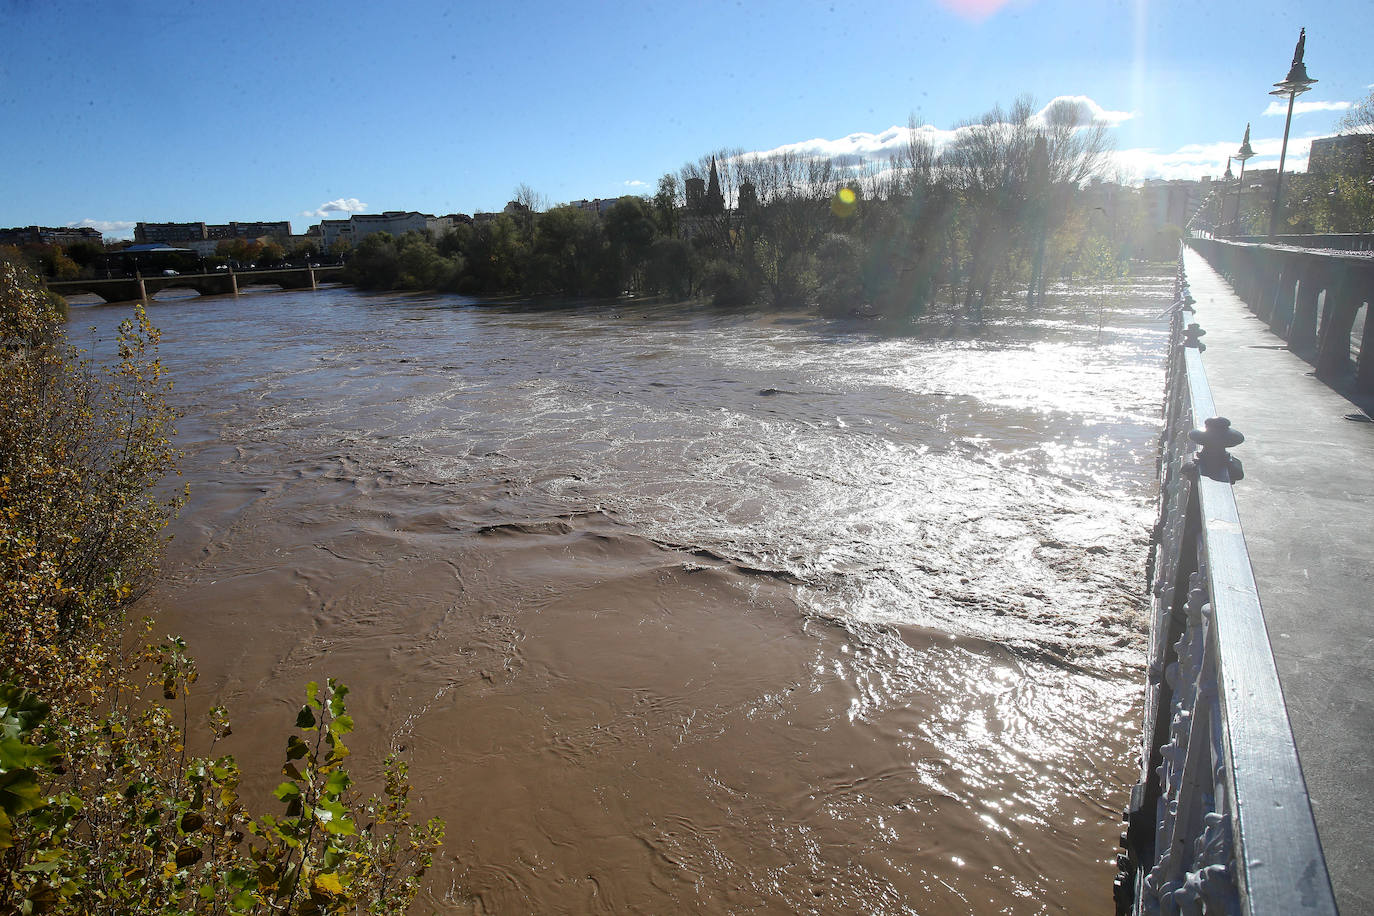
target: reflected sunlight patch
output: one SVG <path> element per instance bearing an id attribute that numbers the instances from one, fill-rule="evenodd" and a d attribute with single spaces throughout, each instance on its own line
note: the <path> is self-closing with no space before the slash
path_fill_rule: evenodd
<path id="1" fill-rule="evenodd" d="M 987 19 L 1008 3 L 1010 0 L 939 0 L 940 4 L 957 15 L 974 22 L 980 22 Z"/>

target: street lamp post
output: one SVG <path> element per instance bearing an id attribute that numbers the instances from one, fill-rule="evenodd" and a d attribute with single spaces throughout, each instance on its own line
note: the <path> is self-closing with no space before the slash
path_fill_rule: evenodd
<path id="1" fill-rule="evenodd" d="M 1226 200 L 1229 195 L 1230 183 L 1235 179 L 1231 166 L 1234 156 L 1228 156 L 1227 166 L 1222 181 L 1219 210 L 1213 232 L 1214 237 L 1218 237 L 1224 233 Z"/>
<path id="2" fill-rule="evenodd" d="M 1241 162 L 1240 176 L 1237 185 L 1237 203 L 1235 211 L 1235 217 L 1232 222 L 1230 237 L 1235 237 L 1239 226 L 1244 188 L 1243 184 L 1246 161 L 1255 155 L 1250 142 L 1250 124 L 1247 123 L 1242 145 L 1233 158 Z"/>
<path id="3" fill-rule="evenodd" d="M 1268 94 L 1279 97 L 1288 96 L 1288 104 L 1284 135 L 1268 234 L 1271 240 L 1276 236 L 1282 205 L 1283 171 L 1294 103 L 1296 96 L 1309 90 L 1317 80 L 1309 78 L 1303 61 L 1305 46 L 1305 27 L 1300 32 L 1290 70 L 1284 81 L 1274 84 L 1276 88 Z"/>

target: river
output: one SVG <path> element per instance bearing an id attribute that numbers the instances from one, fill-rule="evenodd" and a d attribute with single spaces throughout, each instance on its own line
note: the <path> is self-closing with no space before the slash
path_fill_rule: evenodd
<path id="1" fill-rule="evenodd" d="M 1109 910 L 1119 818 L 1133 774 L 1144 644 L 1143 573 L 1150 524 L 1170 276 L 1143 276 L 1099 295 L 1064 290 L 1033 316 L 1009 305 L 978 327 L 934 319 L 910 336 L 794 315 L 720 313 L 704 307 L 594 303 L 568 309 L 476 304 L 461 297 L 362 293 L 343 288 L 155 301 L 150 308 L 183 415 L 177 430 L 191 495 L 148 603 L 161 631 L 184 634 L 201 666 L 198 703 L 225 702 L 236 724 L 231 744 L 256 791 L 276 783 L 284 741 L 307 680 L 335 676 L 351 686 L 353 773 L 366 784 L 387 748 L 405 749 L 418 810 L 446 818 L 449 837 L 418 908 L 470 913 L 1099 913 Z M 127 307 L 74 307 L 73 332 L 107 341 Z"/>

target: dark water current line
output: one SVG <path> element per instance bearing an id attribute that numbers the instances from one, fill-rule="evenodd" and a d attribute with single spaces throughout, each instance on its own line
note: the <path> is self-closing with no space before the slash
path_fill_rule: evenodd
<path id="1" fill-rule="evenodd" d="M 178 429 L 192 494 L 152 599 L 161 629 L 185 634 L 200 661 L 204 703 L 226 702 L 236 722 L 235 751 L 259 787 L 274 784 L 280 746 L 305 680 L 336 676 L 352 686 L 356 761 L 405 746 L 421 811 L 446 817 L 450 839 L 425 895 L 428 907 L 470 913 L 1100 913 L 1109 907 L 1118 811 L 1130 780 L 1143 640 L 1141 590 L 1151 508 L 1168 275 L 1113 287 L 1099 346 L 1097 297 L 1062 288 L 1051 307 L 1030 316 L 1012 307 L 977 329 L 935 320 L 910 337 L 793 316 L 733 315 L 687 306 L 479 307 L 456 297 L 365 295 L 347 289 L 154 302 L 150 310 L 184 415 Z M 123 308 L 74 308 L 72 327 L 108 343 Z"/>

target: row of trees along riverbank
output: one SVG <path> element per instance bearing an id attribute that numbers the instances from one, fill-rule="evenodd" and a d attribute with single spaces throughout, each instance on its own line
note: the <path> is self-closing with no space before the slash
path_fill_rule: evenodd
<path id="1" fill-rule="evenodd" d="M 565 204 L 540 212 L 528 192 L 492 220 L 459 227 L 437 239 L 418 233 L 369 235 L 358 244 L 348 263 L 346 278 L 364 289 L 434 289 L 471 294 L 611 296 L 629 292 L 676 298 L 705 297 L 719 305 L 817 309 L 823 314 L 865 313 L 901 317 L 919 316 L 934 301 L 952 302 L 977 317 L 986 301 L 1006 292 L 1027 291 L 1037 300 L 1050 280 L 1061 277 L 1101 278 L 1120 272 L 1132 257 L 1174 258 L 1180 233 L 1151 228 L 1144 198 L 1135 190 L 1099 180 L 1108 162 L 1106 133 L 1081 106 L 1061 101 L 1040 114 L 1025 97 L 1006 110 L 996 108 L 962 125 L 955 140 L 937 155 L 929 133 L 913 121 L 905 149 L 885 162 L 817 158 L 791 153 L 763 156 L 722 149 L 661 178 L 653 197 L 624 196 L 602 213 Z"/>
<path id="2" fill-rule="evenodd" d="M 224 266 L 246 267 L 250 264 L 266 268 L 305 264 L 309 262 L 338 263 L 340 255 L 346 253 L 346 246 L 336 246 L 333 251 L 321 253 L 321 246 L 313 239 L 239 239 L 219 241 L 215 254 L 202 256 L 193 251 L 180 249 L 158 254 L 156 262 L 142 264 L 127 256 L 121 257 L 120 252 L 134 243 L 126 241 L 98 244 L 92 241 L 44 244 L 0 245 L 0 258 L 22 265 L 47 280 L 97 279 L 114 274 L 133 275 L 139 268 L 150 273 L 167 267 L 188 274 Z"/>
<path id="3" fill-rule="evenodd" d="M 307 685 L 305 702 L 286 734 L 276 814 L 251 815 L 239 790 L 240 769 L 223 749 L 231 731 L 225 709 L 212 708 L 204 728 L 188 722 L 188 699 L 197 675 L 186 645 L 172 636 L 146 645 L 150 626 L 130 626 L 125 617 L 153 575 L 165 526 L 182 503 L 182 494 L 164 485 L 176 466 L 168 381 L 156 354 L 157 334 L 140 308 L 119 330 L 117 353 L 108 367 L 87 361 L 68 341 L 62 303 L 21 266 L 0 257 L 0 539 L 0 914 L 286 914 L 401 913 L 410 905 L 442 836 L 443 824 L 411 819 L 405 765 L 388 759 L 383 790 L 369 799 L 360 798 L 347 773 L 345 736 L 353 729 L 342 684 Z"/>

